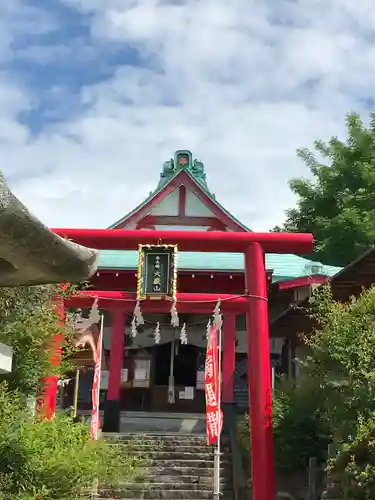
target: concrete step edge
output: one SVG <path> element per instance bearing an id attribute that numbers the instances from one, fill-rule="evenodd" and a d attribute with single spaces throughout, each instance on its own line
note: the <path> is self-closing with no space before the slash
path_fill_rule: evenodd
<path id="1" fill-rule="evenodd" d="M 165 484 L 157 484 L 152 484 L 146 485 L 142 488 L 134 487 L 134 485 L 129 487 L 101 487 L 100 491 L 102 494 L 106 492 L 115 492 L 119 493 L 123 491 L 126 492 L 134 491 L 135 492 L 166 492 L 164 493 L 171 492 L 187 492 L 194 491 L 204 493 L 208 493 L 213 492 L 213 486 L 208 487 L 194 488 L 188 488 L 187 485 L 183 485 L 184 488 L 165 487 Z M 222 489 L 223 494 L 226 491 L 230 491 L 232 488 L 228 486 L 228 488 Z"/>

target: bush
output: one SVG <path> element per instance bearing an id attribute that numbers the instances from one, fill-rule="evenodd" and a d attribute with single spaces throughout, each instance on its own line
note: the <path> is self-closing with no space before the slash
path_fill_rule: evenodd
<path id="1" fill-rule="evenodd" d="M 280 471 L 302 469 L 306 468 L 309 457 L 323 458 L 329 442 L 341 450 L 337 457 L 330 462 L 329 470 L 333 475 L 333 482 L 339 481 L 345 500 L 366 500 L 375 498 L 375 351 L 375 287 L 370 288 L 346 303 L 334 302 L 330 287 L 319 287 L 312 297 L 308 311 L 313 323 L 314 331 L 303 339 L 310 349 L 310 354 L 303 362 L 303 377 L 296 388 L 283 387 L 274 393 L 273 410 L 273 425 L 276 467 Z M 246 420 L 240 425 L 239 433 L 244 448 L 248 456 L 249 440 L 249 426 Z"/>
<path id="2" fill-rule="evenodd" d="M 59 317 L 54 306 L 53 299 L 56 294 L 62 292 L 58 286 L 42 286 L 2 288 L 0 292 L 0 342 L 11 346 L 13 350 L 13 360 L 12 373 L 5 375 L 0 375 L 1 379 L 6 379 L 11 389 L 18 389 L 24 394 L 35 395 L 39 388 L 40 381 L 46 376 L 55 374 L 60 375 L 66 372 L 71 363 L 64 363 L 72 350 L 72 341 L 73 331 L 67 326 L 61 326 Z M 50 348 L 53 338 L 60 333 L 64 333 L 62 364 L 58 367 L 52 365 L 50 361 Z M 68 296 L 75 288 L 71 287 L 63 292 Z"/>
<path id="3" fill-rule="evenodd" d="M 95 441 L 90 440 L 88 425 L 81 423 L 75 423 L 66 415 L 56 415 L 54 419 L 34 422 L 32 416 L 23 403 L 19 394 L 13 391 L 9 392 L 3 383 L 0 387 L 0 500 L 68 500 L 88 498 L 88 493 L 94 479 L 98 478 L 101 483 L 110 484 L 117 484 L 125 479 L 130 479 L 137 475 L 138 459 L 127 456 L 123 448 L 112 446 L 101 440 Z"/>
<path id="4" fill-rule="evenodd" d="M 337 456 L 331 459 L 329 463 L 329 471 L 332 477 L 336 479 L 341 490 L 342 500 L 371 500 L 375 498 L 375 415 L 367 419 L 360 419 L 355 436 L 351 441 L 343 445 Z"/>
<path id="5" fill-rule="evenodd" d="M 289 472 L 306 469 L 310 457 L 324 458 L 329 440 L 327 436 L 328 428 L 324 419 L 319 410 L 318 402 L 320 395 L 315 393 L 312 387 L 292 387 L 286 383 L 282 384 L 275 392 L 273 398 L 273 427 L 275 458 L 275 464 L 278 471 Z M 239 425 L 239 438 L 245 457 L 249 457 L 250 445 L 250 430 L 249 419 L 246 415 Z"/>
<path id="6" fill-rule="evenodd" d="M 375 392 L 375 370 L 374 356 L 375 348 L 375 287 L 364 291 L 356 298 L 347 303 L 334 302 L 331 291 L 327 286 L 316 289 L 311 302 L 312 310 L 312 317 L 315 322 L 316 327 L 311 336 L 305 338 L 306 342 L 310 348 L 311 355 L 305 360 L 304 370 L 310 383 L 320 388 L 322 409 L 330 423 L 332 436 L 342 442 L 355 433 L 359 417 L 364 415 L 367 419 L 375 410 L 375 404 L 373 396 Z"/>

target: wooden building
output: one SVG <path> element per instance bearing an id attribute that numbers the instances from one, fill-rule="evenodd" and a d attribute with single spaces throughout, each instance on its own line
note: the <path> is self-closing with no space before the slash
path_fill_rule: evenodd
<path id="1" fill-rule="evenodd" d="M 288 337 L 291 350 L 291 358 L 290 373 L 294 376 L 298 377 L 298 360 L 303 359 L 308 351 L 307 347 L 301 342 L 300 333 L 309 334 L 314 326 L 308 314 L 308 299 L 311 293 L 306 291 L 306 295 L 295 296 L 295 300 L 291 303 L 275 317 L 270 319 L 270 335 L 280 335 L 283 337 Z M 371 248 L 355 260 L 340 270 L 328 280 L 331 287 L 333 298 L 337 301 L 342 302 L 346 302 L 353 296 L 357 297 L 364 289 L 368 289 L 375 284 L 375 249 Z M 279 292 L 279 284 L 274 284 L 276 296 Z M 296 364 L 292 361 L 296 359 Z"/>
<path id="2" fill-rule="evenodd" d="M 120 315 L 105 313 L 102 399 L 111 391 L 110 358 L 116 350 L 115 338 L 122 335 L 126 338 L 123 352 L 117 354 L 122 362 L 121 393 L 121 409 L 166 412 L 204 412 L 203 378 L 208 314 L 180 314 L 180 328 L 172 328 L 170 314 L 145 315 L 145 324 L 138 328 L 135 338 L 130 335 L 131 314 Z M 156 189 L 139 205 L 112 225 L 110 229 L 161 229 L 236 232 L 252 231 L 221 205 L 209 187 L 203 163 L 193 159 L 191 151 L 177 151 L 172 159 L 164 163 Z M 340 270 L 294 255 L 266 254 L 266 268 L 269 287 L 268 303 L 271 324 L 278 324 L 289 304 L 308 295 L 312 287 L 325 282 Z M 178 291 L 183 292 L 243 294 L 245 289 L 244 264 L 243 254 L 221 253 L 219 247 L 215 253 L 178 252 Z M 225 315 L 223 334 L 223 371 L 226 364 L 226 342 L 232 334 L 236 337 L 235 370 L 228 370 L 223 375 L 223 399 L 227 402 L 235 402 L 239 410 L 248 408 L 247 365 L 247 347 L 244 315 Z M 136 251 L 101 250 L 98 271 L 91 280 L 91 290 L 136 292 L 138 256 Z M 291 374 L 292 360 L 295 355 L 288 328 L 273 328 L 270 340 L 270 358 L 275 372 Z M 89 409 L 91 404 L 90 393 L 92 371 L 88 369 L 81 377 L 79 401 L 81 409 Z M 168 395 L 171 375 L 174 380 L 174 397 L 172 402 Z M 181 327 L 186 324 L 187 345 L 181 344 Z M 160 328 L 160 341 L 155 343 L 155 331 L 157 323 Z M 66 405 L 72 401 L 67 393 Z"/>

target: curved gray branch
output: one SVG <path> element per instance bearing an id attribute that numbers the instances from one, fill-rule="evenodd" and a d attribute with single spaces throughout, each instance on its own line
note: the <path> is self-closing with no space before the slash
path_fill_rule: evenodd
<path id="1" fill-rule="evenodd" d="M 0 286 L 33 285 L 83 281 L 91 277 L 96 271 L 99 254 L 97 250 L 87 248 L 70 241 L 63 239 L 54 233 L 29 212 L 27 208 L 15 197 L 8 187 L 0 171 Z"/>

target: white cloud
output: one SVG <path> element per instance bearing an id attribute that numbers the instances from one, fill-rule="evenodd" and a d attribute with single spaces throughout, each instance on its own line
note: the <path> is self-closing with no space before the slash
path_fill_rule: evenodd
<path id="1" fill-rule="evenodd" d="M 283 211 L 294 202 L 286 182 L 293 176 L 307 175 L 306 169 L 296 157 L 295 148 L 310 145 L 314 139 L 344 133 L 344 115 L 351 109 L 363 110 L 361 100 L 371 97 L 375 82 L 375 61 L 373 43 L 374 10 L 369 0 L 289 0 L 190 0 L 169 2 L 165 0 L 64 0 L 67 5 L 91 16 L 91 47 L 115 42 L 130 46 L 141 54 L 148 67 L 119 64 L 113 75 L 95 84 L 82 88 L 78 105 L 72 105 L 69 119 L 45 128 L 37 138 L 32 138 L 27 128 L 17 123 L 18 112 L 34 105 L 39 96 L 9 73 L 0 75 L 0 162 L 16 193 L 49 225 L 104 227 L 118 219 L 155 188 L 162 164 L 177 148 L 188 148 L 205 163 L 210 187 L 224 205 L 246 224 L 255 229 L 266 229 L 283 220 Z M 0 36 L 8 39 L 8 52 L 0 55 L 3 60 L 10 57 L 11 40 L 20 35 L 20 26 L 36 28 L 28 16 L 29 24 L 18 23 L 15 31 L 10 24 Z M 45 46 L 42 51 L 30 48 L 30 57 L 49 61 Z M 45 15 L 44 27 L 59 22 Z M 99 68 L 106 63 L 102 49 L 97 62 Z M 68 98 L 65 87 L 61 99 Z M 66 50 L 57 52 L 63 58 Z M 69 47 L 69 32 L 65 44 Z"/>

